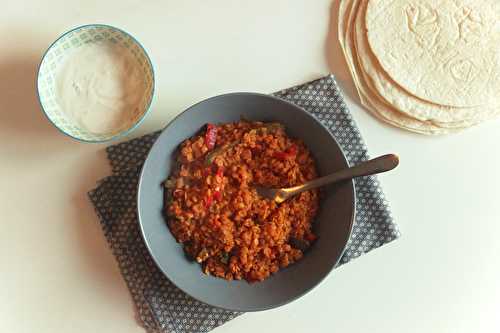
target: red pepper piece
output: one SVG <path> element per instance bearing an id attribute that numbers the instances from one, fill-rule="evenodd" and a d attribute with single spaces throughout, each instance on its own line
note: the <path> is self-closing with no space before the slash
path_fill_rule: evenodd
<path id="1" fill-rule="evenodd" d="M 274 157 L 281 160 L 285 160 L 287 157 L 287 153 L 285 152 L 276 152 L 273 154 L 273 158 Z"/>
<path id="2" fill-rule="evenodd" d="M 205 208 L 209 208 L 212 204 L 213 200 L 213 196 L 211 195 L 210 195 L 206 197 L 205 202 Z"/>
<path id="3" fill-rule="evenodd" d="M 290 146 L 287 150 L 287 153 L 291 156 L 295 156 L 297 153 L 297 146 L 295 145 Z"/>
<path id="4" fill-rule="evenodd" d="M 214 148 L 216 143 L 217 135 L 217 128 L 214 124 L 208 123 L 206 126 L 205 140 L 205 144 L 208 148 L 210 150 Z"/>
<path id="5" fill-rule="evenodd" d="M 291 145 L 286 151 L 282 152 L 275 152 L 273 156 L 278 159 L 283 160 L 293 157 L 297 154 L 297 149 L 296 145 Z"/>
<path id="6" fill-rule="evenodd" d="M 221 191 L 217 190 L 216 192 L 215 190 L 213 197 L 214 195 L 215 200 L 220 201 L 221 201 L 222 197 L 222 195 Z"/>
<path id="7" fill-rule="evenodd" d="M 216 176 L 217 174 L 217 176 L 222 178 L 223 177 L 223 173 L 224 171 L 223 167 L 219 166 L 217 169 Z"/>

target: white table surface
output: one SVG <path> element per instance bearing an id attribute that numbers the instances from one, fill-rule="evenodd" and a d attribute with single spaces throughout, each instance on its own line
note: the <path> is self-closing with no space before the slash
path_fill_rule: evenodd
<path id="1" fill-rule="evenodd" d="M 500 121 L 496 120 L 456 135 L 434 138 L 415 135 L 381 124 L 360 107 L 336 38 L 336 3 L 329 0 L 213 0 L 209 1 L 177 0 L 67 1 L 3 0 L 0 14 L 0 332 L 144 332 L 136 323 L 129 294 L 86 195 L 98 179 L 110 173 L 103 151 L 105 144 L 82 144 L 63 136 L 48 123 L 39 109 L 34 91 L 35 73 L 42 52 L 59 34 L 74 26 L 87 23 L 107 23 L 127 30 L 140 40 L 148 51 L 156 67 L 157 93 L 152 112 L 145 122 L 132 136 L 137 136 L 159 128 L 188 106 L 207 97 L 230 91 L 272 92 L 333 72 L 345 92 L 348 104 L 366 140 L 372 156 L 393 151 L 401 156 L 401 166 L 396 171 L 380 177 L 403 236 L 398 240 L 337 269 L 319 286 L 300 300 L 275 310 L 243 315 L 213 332 L 440 332 L 498 332 L 500 328 L 500 241 L 500 208 L 498 192 L 500 188 Z"/>

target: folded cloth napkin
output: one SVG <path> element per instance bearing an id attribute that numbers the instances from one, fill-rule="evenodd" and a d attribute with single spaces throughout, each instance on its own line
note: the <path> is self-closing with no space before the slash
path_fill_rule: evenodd
<path id="1" fill-rule="evenodd" d="M 136 215 L 136 189 L 141 168 L 149 150 L 160 133 L 159 131 L 133 140 L 108 147 L 107 152 L 112 168 L 112 175 L 101 180 L 96 188 L 88 193 L 95 208 L 106 238 L 117 260 L 136 307 L 139 322 L 150 332 L 196 333 L 209 331 L 241 314 L 212 307 L 193 299 L 174 286 L 158 269 L 151 258 L 141 237 Z M 355 165 L 369 158 L 363 139 L 344 102 L 334 77 L 330 75 L 320 79 L 274 93 L 274 95 L 300 106 L 311 113 L 328 127 L 346 154 L 350 164 Z M 399 232 L 394 222 L 380 186 L 375 176 L 356 178 L 356 215 L 351 237 L 339 265 L 347 262 L 398 237 Z"/>

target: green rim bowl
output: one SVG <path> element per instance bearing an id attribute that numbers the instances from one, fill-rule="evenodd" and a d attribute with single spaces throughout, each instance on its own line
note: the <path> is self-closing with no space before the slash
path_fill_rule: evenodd
<path id="1" fill-rule="evenodd" d="M 309 113 L 296 105 L 271 96 L 253 93 L 234 93 L 210 98 L 191 107 L 175 118 L 163 131 L 151 149 L 143 167 L 138 188 L 138 214 L 141 231 L 148 249 L 157 265 L 167 278 L 179 288 L 194 298 L 210 305 L 234 311 L 258 311 L 278 307 L 299 298 L 319 284 L 332 270 L 341 258 L 351 233 L 355 211 L 355 195 L 354 182 L 350 180 L 323 187 L 319 211 L 313 223 L 314 232 L 320 237 L 306 253 L 301 260 L 279 271 L 264 281 L 251 284 L 245 281 L 228 281 L 203 274 L 200 264 L 186 260 L 182 247 L 170 233 L 163 214 L 164 202 L 164 189 L 162 184 L 172 170 L 175 154 L 180 143 L 195 134 L 207 123 L 224 123 L 238 121 L 241 117 L 256 121 L 276 121 L 285 125 L 287 133 L 291 136 L 302 139 L 314 156 L 319 174 L 324 175 L 348 167 L 348 163 L 340 147 L 328 129 Z"/>
<path id="2" fill-rule="evenodd" d="M 39 66 L 36 85 L 39 102 L 42 110 L 51 123 L 63 133 L 77 140 L 85 142 L 103 142 L 116 139 L 129 133 L 141 123 L 150 109 L 154 94 L 155 85 L 154 70 L 151 60 L 143 46 L 133 37 L 125 31 L 112 26 L 101 24 L 89 24 L 74 28 L 63 34 L 53 43 L 49 47 L 44 54 Z M 137 62 L 144 75 L 144 94 L 137 111 L 133 113 L 132 121 L 110 132 L 104 133 L 94 133 L 80 126 L 63 112 L 56 101 L 56 91 L 55 87 L 57 72 L 70 53 L 79 48 L 90 43 L 96 43 L 106 41 L 122 45 L 124 52 L 130 52 Z"/>

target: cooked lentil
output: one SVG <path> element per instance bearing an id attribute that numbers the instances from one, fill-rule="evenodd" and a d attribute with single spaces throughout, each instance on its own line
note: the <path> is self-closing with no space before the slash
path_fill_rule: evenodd
<path id="1" fill-rule="evenodd" d="M 287 187 L 297 185 L 317 177 L 316 168 L 311 154 L 301 141 L 288 137 L 283 126 L 275 123 L 241 121 L 218 125 L 208 124 L 204 132 L 186 140 L 180 146 L 178 159 L 179 165 L 165 183 L 167 193 L 166 210 L 169 228 L 178 242 L 182 243 L 186 253 L 202 265 L 204 273 L 229 280 L 242 279 L 252 282 L 263 280 L 279 270 L 302 258 L 304 252 L 317 237 L 312 230 L 312 223 L 318 209 L 319 197 L 317 189 L 302 193 L 278 205 L 273 201 L 259 197 L 253 186 L 258 185 L 269 187 Z"/>

